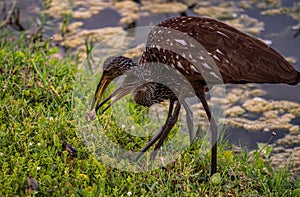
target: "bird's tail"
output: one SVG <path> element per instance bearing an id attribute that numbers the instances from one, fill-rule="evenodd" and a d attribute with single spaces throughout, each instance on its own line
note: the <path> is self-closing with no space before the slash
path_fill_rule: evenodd
<path id="1" fill-rule="evenodd" d="M 291 85 L 298 85 L 296 84 L 300 83 L 300 72 L 297 71 L 297 75 L 296 78 L 291 82 L 287 84 Z"/>
<path id="2" fill-rule="evenodd" d="M 297 71 L 297 76 L 295 82 L 291 85 L 297 85 L 300 81 L 300 72 Z"/>

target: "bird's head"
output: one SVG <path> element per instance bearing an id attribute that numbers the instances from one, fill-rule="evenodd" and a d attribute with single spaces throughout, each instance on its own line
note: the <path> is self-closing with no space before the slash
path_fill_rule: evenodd
<path id="1" fill-rule="evenodd" d="M 103 64 L 103 73 L 99 83 L 95 92 L 92 104 L 92 113 L 96 113 L 98 109 L 112 97 L 115 96 L 120 97 L 122 94 L 122 98 L 126 92 L 127 95 L 128 91 L 120 89 L 117 90 L 106 99 L 102 101 L 103 96 L 109 84 L 115 79 L 120 76 L 124 74 L 132 68 L 136 66 L 136 64 L 132 59 L 122 56 L 111 56 L 106 59 Z M 90 118 L 87 119 L 94 119 L 94 117 Z"/>
<path id="2" fill-rule="evenodd" d="M 122 56 L 111 56 L 106 59 L 103 64 L 103 74 L 99 84 L 101 83 L 101 80 L 105 80 L 105 79 L 109 82 L 110 82 L 116 78 L 126 73 L 127 71 L 136 66 L 132 59 Z"/>

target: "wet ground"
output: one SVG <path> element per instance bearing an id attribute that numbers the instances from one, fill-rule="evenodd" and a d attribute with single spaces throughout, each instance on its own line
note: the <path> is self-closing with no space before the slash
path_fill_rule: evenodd
<path id="1" fill-rule="evenodd" d="M 30 1 L 20 0 L 17 4 L 20 16 L 18 21 L 29 33 L 34 31 L 44 22 L 43 35 L 46 39 L 53 36 L 55 44 L 61 47 L 62 51 L 68 50 L 80 52 L 83 59 L 86 55 L 83 41 L 91 36 L 98 41 L 125 28 L 153 25 L 165 19 L 180 15 L 207 15 L 227 22 L 232 25 L 266 41 L 283 55 L 288 58 L 296 69 L 300 71 L 300 4 L 297 0 L 281 1 L 257 1 L 253 0 L 243 1 L 222 1 L 218 0 L 210 1 L 181 1 L 175 2 L 157 0 L 152 3 L 143 0 L 141 4 L 131 1 L 100 1 L 95 0 L 79 1 L 58 1 L 54 0 L 50 1 L 30 0 Z M 244 91 L 235 91 L 236 88 L 245 89 L 245 86 L 227 86 L 227 93 L 235 93 L 228 104 L 229 108 L 236 106 L 241 106 L 240 112 L 232 116 L 228 116 L 227 127 L 225 137 L 229 142 L 246 147 L 251 150 L 257 147 L 257 142 L 267 142 L 273 130 L 278 133 L 270 142 L 277 148 L 275 152 L 282 153 L 279 157 L 285 160 L 291 158 L 289 153 L 298 154 L 298 161 L 300 153 L 298 149 L 300 145 L 299 133 L 300 119 L 300 86 L 292 86 L 280 85 L 254 85 L 246 90 L 250 91 L 258 89 L 263 91 L 255 95 Z M 255 107 L 261 106 L 261 97 L 266 102 L 262 105 L 274 106 L 258 112 L 248 109 L 246 103 L 253 102 Z M 261 126 L 263 129 L 250 126 L 263 124 L 267 120 L 283 120 L 278 125 L 271 121 Z M 245 94 L 249 97 L 236 101 L 232 98 L 242 96 L 238 94 Z M 12 5 L 7 1 L 6 6 L 6 13 Z M 4 1 L 0 1 L 0 8 L 5 8 Z M 1 20 L 7 15 L 2 9 Z M 277 101 L 292 101 L 280 103 L 275 107 Z M 16 31 L 16 27 L 11 26 L 10 31 Z M 299 161 L 295 168 L 300 166 Z"/>

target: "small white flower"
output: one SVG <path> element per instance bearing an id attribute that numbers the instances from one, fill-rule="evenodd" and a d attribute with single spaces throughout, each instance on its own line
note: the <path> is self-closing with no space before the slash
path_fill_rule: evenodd
<path id="1" fill-rule="evenodd" d="M 132 128 L 130 129 L 135 130 L 135 126 L 134 125 L 130 127 Z"/>
<path id="2" fill-rule="evenodd" d="M 132 192 L 128 191 L 127 194 L 129 196 L 133 195 L 132 194 Z"/>
<path id="3" fill-rule="evenodd" d="M 37 143 L 38 146 L 41 146 L 41 143 Z"/>
<path id="4" fill-rule="evenodd" d="M 123 125 L 122 123 L 121 128 L 124 129 L 125 127 L 124 123 Z"/>
<path id="5" fill-rule="evenodd" d="M 0 156 L 4 155 L 2 154 L 4 153 L 0 152 Z"/>
<path id="6" fill-rule="evenodd" d="M 29 146 L 32 146 L 34 144 L 31 142 L 30 141 Z"/>
<path id="7" fill-rule="evenodd" d="M 52 115 L 49 119 L 51 122 L 53 119 Z"/>
<path id="8" fill-rule="evenodd" d="M 36 169 L 38 170 L 36 171 L 38 171 L 42 168 L 38 166 Z"/>

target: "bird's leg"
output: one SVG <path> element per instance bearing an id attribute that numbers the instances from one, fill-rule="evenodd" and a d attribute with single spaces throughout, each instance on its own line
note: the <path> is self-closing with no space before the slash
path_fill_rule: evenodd
<path id="1" fill-rule="evenodd" d="M 197 96 L 199 97 L 202 104 L 208 117 L 208 119 L 210 122 L 210 128 L 212 133 L 212 137 L 211 142 L 213 146 L 212 146 L 211 170 L 211 175 L 213 175 L 217 170 L 217 127 L 216 123 L 214 119 L 211 115 L 211 113 L 208 105 L 206 100 L 204 90 L 200 91 L 202 92 L 196 92 Z"/>
<path id="2" fill-rule="evenodd" d="M 195 138 L 194 139 L 194 135 L 193 128 L 194 130 L 193 119 L 193 114 L 186 102 L 183 99 L 182 103 L 184 108 L 185 108 L 186 114 L 187 123 L 190 140 L 191 145 L 192 144 Z"/>
<path id="3" fill-rule="evenodd" d="M 197 131 L 195 135 L 195 137 L 193 143 L 195 140 L 195 139 L 199 138 L 201 133 L 202 133 L 201 127 L 199 124 L 198 127 Z"/>
<path id="4" fill-rule="evenodd" d="M 138 161 L 141 156 L 157 141 L 160 137 L 162 133 L 162 132 L 166 127 L 166 125 L 168 121 L 172 114 L 174 105 L 174 101 L 170 101 L 169 109 L 167 118 L 165 123 L 158 131 L 153 137 L 141 151 L 137 156 L 136 155 L 135 161 Z"/>
<path id="5" fill-rule="evenodd" d="M 172 116 L 168 119 L 167 120 L 165 129 L 163 130 L 160 138 L 153 151 L 151 155 L 151 160 L 154 160 L 155 157 L 158 151 L 158 150 L 162 145 L 167 136 L 175 124 L 177 122 L 181 106 L 181 102 L 182 103 L 188 108 L 186 108 L 187 112 L 187 116 L 191 114 L 188 113 L 191 112 L 188 106 L 184 100 L 183 98 L 185 97 L 186 92 L 187 88 L 182 88 L 178 96 L 178 100 Z M 193 123 L 193 121 L 193 116 L 191 115 L 188 120 L 192 120 Z M 193 131 L 194 130 L 189 130 L 189 132 Z M 192 123 L 192 128 L 193 126 L 193 124 Z M 190 135 L 192 135 L 191 132 Z"/>
<path id="6" fill-rule="evenodd" d="M 171 117 L 167 119 L 166 126 L 162 132 L 158 142 L 155 146 L 155 147 L 151 155 L 151 160 L 154 160 L 155 157 L 158 151 L 158 150 L 162 145 L 167 136 L 175 124 L 178 118 L 179 113 L 180 111 L 181 105 L 179 101 L 178 100 L 172 116 Z"/>

